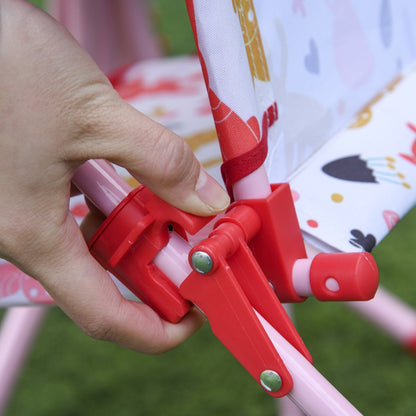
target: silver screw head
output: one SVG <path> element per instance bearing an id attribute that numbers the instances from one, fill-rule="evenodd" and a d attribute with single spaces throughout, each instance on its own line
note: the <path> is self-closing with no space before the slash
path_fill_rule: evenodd
<path id="1" fill-rule="evenodd" d="M 280 389 L 282 385 L 282 381 L 280 376 L 279 375 L 279 374 L 272 370 L 265 370 L 261 373 L 260 378 L 261 385 L 268 391 L 271 392 L 276 392 Z"/>
<path id="2" fill-rule="evenodd" d="M 211 258 L 208 254 L 208 253 L 201 251 L 197 251 L 192 254 L 191 259 L 191 265 L 194 270 L 202 274 L 208 273 L 212 270 L 213 266 L 213 262 Z"/>

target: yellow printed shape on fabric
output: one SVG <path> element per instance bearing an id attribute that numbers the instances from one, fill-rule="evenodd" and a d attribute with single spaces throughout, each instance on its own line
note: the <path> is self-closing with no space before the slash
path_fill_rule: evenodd
<path id="1" fill-rule="evenodd" d="M 234 10 L 238 15 L 245 45 L 251 73 L 253 80 L 255 78 L 261 81 L 270 81 L 270 78 L 267 63 L 265 56 L 260 32 L 259 30 L 257 18 L 252 0 L 232 0 L 233 4 Z"/>

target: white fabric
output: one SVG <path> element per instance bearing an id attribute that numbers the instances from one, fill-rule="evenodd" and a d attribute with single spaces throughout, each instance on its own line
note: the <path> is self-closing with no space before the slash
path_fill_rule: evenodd
<path id="1" fill-rule="evenodd" d="M 416 71 L 412 70 L 392 91 L 385 91 L 384 96 L 371 107 L 371 116 L 365 111 L 366 117 L 361 116 L 354 126 L 343 130 L 329 141 L 304 164 L 290 182 L 295 197 L 298 216 L 302 230 L 309 235 L 340 251 L 360 251 L 364 248 L 368 250 L 375 246 L 413 206 L 416 199 L 416 160 L 413 147 L 416 143 Z"/>

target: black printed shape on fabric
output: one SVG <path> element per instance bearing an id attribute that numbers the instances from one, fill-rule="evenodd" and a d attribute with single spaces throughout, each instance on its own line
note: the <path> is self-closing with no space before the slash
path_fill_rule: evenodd
<path id="1" fill-rule="evenodd" d="M 374 247 L 375 247 L 377 242 L 375 237 L 371 234 L 363 235 L 365 234 L 361 231 L 357 229 L 354 229 L 350 231 L 351 235 L 354 237 L 349 240 L 350 243 L 356 247 L 363 248 L 366 252 L 371 252 Z"/>
<path id="2" fill-rule="evenodd" d="M 323 172 L 329 175 L 338 179 L 357 182 L 378 183 L 372 169 L 368 167 L 367 162 L 358 155 L 353 155 L 347 157 L 341 158 L 328 163 L 322 167 Z"/>

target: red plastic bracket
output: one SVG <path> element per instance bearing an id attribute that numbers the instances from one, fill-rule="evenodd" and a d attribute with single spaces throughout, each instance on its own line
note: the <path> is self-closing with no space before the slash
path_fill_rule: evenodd
<path id="1" fill-rule="evenodd" d="M 185 230 L 191 234 L 195 233 L 207 224 L 212 218 L 204 218 L 185 213 L 163 201 L 142 185 L 134 190 L 122 201 L 105 221 L 93 237 L 89 244 L 90 251 L 98 261 L 144 302 L 153 308 L 162 317 L 171 322 L 178 322 L 190 309 L 191 304 L 180 295 L 178 289 L 151 261 L 169 241 L 169 225 L 173 225 L 178 233 L 185 237 Z"/>
<path id="2" fill-rule="evenodd" d="M 258 233 L 249 241 L 249 245 L 256 259 L 267 279 L 273 286 L 278 297 L 281 302 L 295 303 L 304 301 L 306 297 L 298 295 L 293 282 L 293 274 L 295 263 L 299 260 L 305 260 L 310 263 L 309 272 L 309 278 L 312 292 L 315 297 L 322 301 L 335 301 L 368 300 L 374 297 L 378 286 L 379 278 L 377 266 L 373 257 L 368 253 L 321 253 L 311 260 L 306 260 L 306 252 L 294 205 L 290 188 L 287 183 L 272 185 L 272 192 L 267 198 L 237 201 L 233 206 L 243 205 L 251 208 L 256 212 L 262 223 Z"/>
<path id="3" fill-rule="evenodd" d="M 291 193 L 290 186 L 286 183 L 272 185 L 272 192 L 267 198 L 236 201 L 235 206 L 242 205 L 251 207 L 257 214 L 261 220 L 262 224 L 258 233 L 249 241 L 249 245 L 258 263 L 269 281 L 272 285 L 281 302 L 303 302 L 305 298 L 298 295 L 294 289 L 292 277 L 293 266 L 296 260 L 307 257 L 306 252 Z"/>

